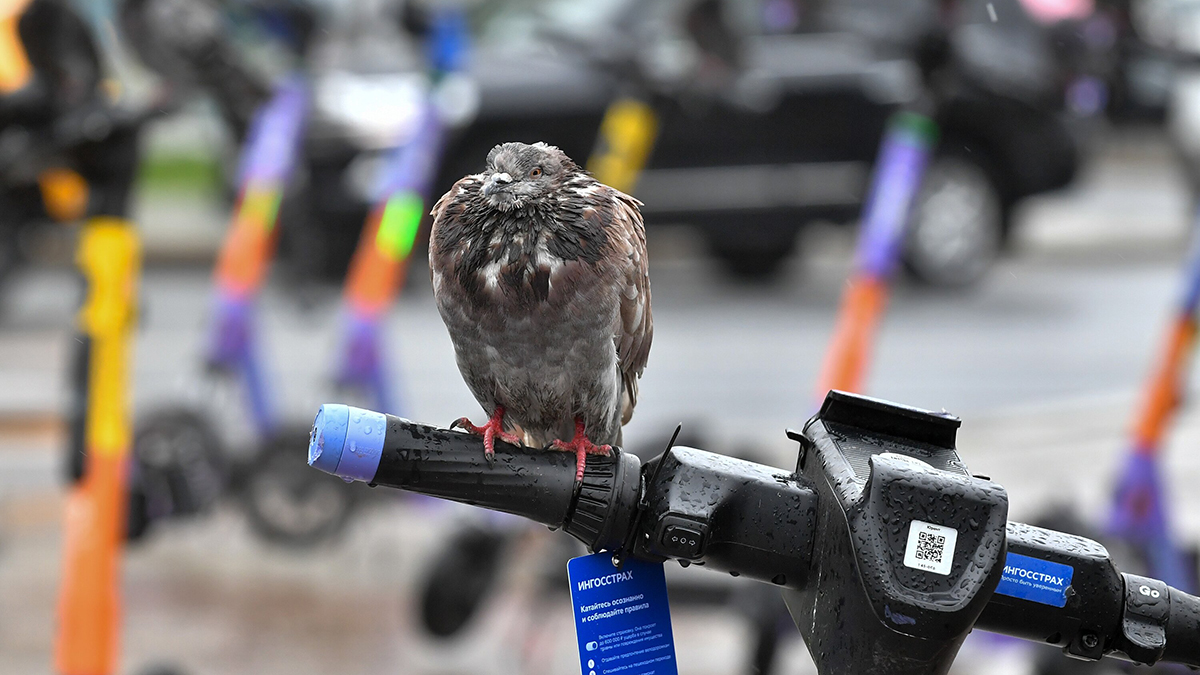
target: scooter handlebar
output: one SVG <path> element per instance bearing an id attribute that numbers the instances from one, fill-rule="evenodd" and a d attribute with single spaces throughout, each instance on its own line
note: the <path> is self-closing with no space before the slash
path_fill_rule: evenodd
<path id="1" fill-rule="evenodd" d="M 589 455 L 582 484 L 575 485 L 575 455 L 512 445 L 497 439 L 494 460 L 487 460 L 481 437 L 414 423 L 405 419 L 338 404 L 325 404 L 318 412 L 310 439 L 309 465 L 347 480 L 387 486 L 522 516 L 556 529 L 562 528 L 595 550 L 619 548 L 638 499 L 640 463 L 635 456 L 618 451 L 609 456 Z"/>
<path id="2" fill-rule="evenodd" d="M 644 467 L 636 456 L 616 448 L 610 456 L 588 455 L 582 482 L 576 484 L 573 454 L 516 446 L 497 440 L 494 462 L 486 460 L 482 438 L 464 432 L 440 429 L 391 416 L 338 404 L 326 404 L 319 410 L 310 439 L 309 465 L 347 480 L 388 486 L 522 516 L 573 535 L 591 550 L 623 551 L 638 558 L 659 561 L 670 558 L 781 585 L 802 587 L 808 567 L 816 514 L 816 494 L 790 472 L 691 448 L 676 447 Z M 662 487 L 642 489 L 647 482 Z"/>
<path id="3" fill-rule="evenodd" d="M 1189 665 L 1194 669 L 1200 669 L 1200 597 L 1171 588 L 1170 593 L 1168 618 L 1164 636 L 1166 642 L 1162 659 L 1167 662 Z"/>
<path id="4" fill-rule="evenodd" d="M 468 433 L 440 429 L 345 405 L 327 404 L 318 412 L 310 440 L 308 464 L 346 480 L 393 487 L 522 516 L 573 535 L 594 551 L 605 550 L 653 561 L 672 559 L 783 586 L 794 616 L 813 614 L 805 599 L 811 596 L 822 606 L 831 601 L 822 596 L 862 592 L 858 582 L 843 590 L 829 580 L 870 567 L 870 552 L 854 551 L 835 541 L 837 500 L 828 489 L 846 490 L 848 476 L 829 470 L 836 458 L 811 422 L 801 441 L 801 457 L 796 473 L 691 448 L 673 447 L 643 466 L 636 456 L 615 449 L 611 456 L 589 455 L 582 483 L 576 483 L 573 455 L 498 442 L 494 460 L 485 459 L 482 439 Z M 987 594 L 981 610 L 971 611 L 960 637 L 938 638 L 958 642 L 971 626 L 1059 646 L 1077 658 L 1096 659 L 1111 654 L 1141 663 L 1172 662 L 1200 668 L 1200 599 L 1155 580 L 1119 572 L 1101 544 L 1082 538 L 1009 521 L 1001 538 L 1000 562 L 1006 551 L 1071 566 L 1075 573 L 1063 607 L 993 593 L 997 581 L 986 582 L 978 592 Z M 842 616 L 847 636 L 879 629 L 888 640 L 901 639 L 894 649 L 906 649 L 907 632 L 920 644 L 930 640 L 917 632 L 930 629 L 920 613 L 921 594 L 894 588 L 886 592 L 884 608 L 871 610 L 869 597 L 859 617 Z M 871 475 L 856 513 L 868 512 L 872 492 L 899 495 L 906 477 L 886 485 L 889 459 L 868 462 Z M 845 439 L 858 432 L 837 424 L 837 411 L 826 405 L 824 422 Z M 866 530 L 861 524 L 851 524 L 859 539 Z M 890 627 L 886 621 L 919 621 Z M 822 484 L 821 470 L 833 479 Z"/>

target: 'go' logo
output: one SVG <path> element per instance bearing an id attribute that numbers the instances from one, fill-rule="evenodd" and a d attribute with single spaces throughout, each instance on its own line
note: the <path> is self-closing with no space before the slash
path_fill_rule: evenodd
<path id="1" fill-rule="evenodd" d="M 1151 588 L 1145 585 L 1141 585 L 1138 590 L 1141 595 L 1156 599 L 1161 597 L 1160 591 Z"/>

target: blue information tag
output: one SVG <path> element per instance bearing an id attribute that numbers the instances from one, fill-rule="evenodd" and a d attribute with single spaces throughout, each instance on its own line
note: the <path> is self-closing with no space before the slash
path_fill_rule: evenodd
<path id="1" fill-rule="evenodd" d="M 1067 599 L 1067 590 L 1071 584 L 1074 569 L 1070 566 L 1014 553 L 1008 553 L 1003 575 L 995 591 L 999 594 L 1057 607 L 1065 606 Z"/>
<path id="2" fill-rule="evenodd" d="M 626 560 L 620 569 L 613 565 L 612 554 L 606 552 L 575 558 L 567 563 L 582 675 L 677 675 L 677 670 L 663 564 Z"/>

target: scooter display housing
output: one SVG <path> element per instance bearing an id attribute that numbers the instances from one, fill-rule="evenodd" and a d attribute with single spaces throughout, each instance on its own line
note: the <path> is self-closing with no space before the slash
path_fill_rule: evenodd
<path id="1" fill-rule="evenodd" d="M 1007 496 L 1002 486 L 969 474 L 955 450 L 956 418 L 833 391 L 798 439 L 802 445 L 796 473 L 815 487 L 819 502 L 812 567 L 820 573 L 802 588 L 786 590 L 784 599 L 821 673 L 885 672 L 896 675 L 927 675 L 947 672 L 960 646 L 999 583 L 1004 566 Z"/>

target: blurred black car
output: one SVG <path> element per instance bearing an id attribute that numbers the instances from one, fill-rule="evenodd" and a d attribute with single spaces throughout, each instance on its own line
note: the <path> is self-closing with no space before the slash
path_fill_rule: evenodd
<path id="1" fill-rule="evenodd" d="M 593 150 L 605 108 L 620 94 L 651 100 L 659 119 L 659 138 L 635 190 L 649 225 L 686 224 L 702 230 L 713 252 L 739 275 L 768 276 L 794 251 L 800 227 L 815 220 L 856 222 L 888 117 L 899 107 L 930 99 L 942 136 L 915 208 L 904 256 L 905 266 L 916 278 L 936 285 L 963 286 L 982 277 L 1008 237 L 1012 207 L 1019 199 L 1066 185 L 1075 174 L 1080 148 L 1072 118 L 1097 112 L 1105 97 L 1079 85 L 1081 48 L 1072 28 L 1035 22 L 1019 0 L 838 0 L 497 0 L 476 5 L 471 17 L 478 36 L 462 86 L 450 89 L 458 119 L 474 119 L 450 136 L 431 198 L 436 198 L 461 176 L 481 170 L 489 148 L 502 141 L 544 141 L 557 145 L 582 164 Z M 341 278 L 372 202 L 372 181 L 391 146 L 404 139 L 424 94 L 419 23 L 405 20 L 412 1 L 312 9 L 298 48 L 315 94 L 303 165 L 283 206 L 280 254 L 297 279 Z"/>
<path id="2" fill-rule="evenodd" d="M 849 223 L 857 219 L 888 116 L 899 106 L 919 99 L 947 62 L 957 64 L 957 77 L 939 97 L 935 113 L 943 134 L 917 206 L 905 256 L 906 268 L 921 280 L 940 285 L 966 285 L 983 275 L 1009 232 L 1011 208 L 1020 198 L 1067 185 L 1076 171 L 1078 148 L 1062 112 L 1064 81 L 1043 30 L 1026 17 L 1017 1 L 986 3 L 1005 17 L 966 37 L 952 24 L 986 8 L 964 4 L 948 19 L 933 2 L 881 0 L 820 5 L 812 2 L 655 0 L 650 2 L 510 2 L 490 7 L 470 73 L 481 91 L 478 118 L 449 146 L 437 184 L 444 191 L 457 177 L 480 170 L 488 149 L 503 140 L 548 141 L 581 162 L 592 151 L 605 107 L 617 94 L 630 90 L 631 78 L 612 67 L 612 53 L 625 47 L 658 109 L 660 136 L 636 189 L 649 225 L 684 222 L 703 230 L 713 250 L 735 273 L 769 275 L 793 250 L 799 228 L 815 219 Z M 986 86 L 987 68 L 1028 80 L 1020 89 Z M 577 34 L 585 48 L 565 46 L 546 27 Z"/>

